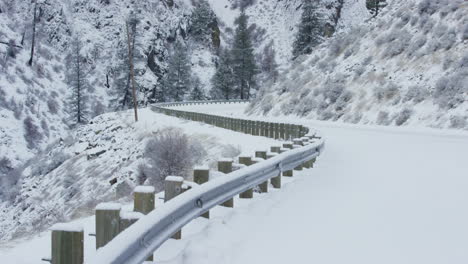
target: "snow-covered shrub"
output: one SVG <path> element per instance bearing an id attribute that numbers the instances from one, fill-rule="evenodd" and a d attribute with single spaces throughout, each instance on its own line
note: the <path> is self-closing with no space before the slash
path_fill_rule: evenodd
<path id="1" fill-rule="evenodd" d="M 15 196 L 18 190 L 17 185 L 18 180 L 20 179 L 21 175 L 18 170 L 13 167 L 12 163 L 9 159 L 5 157 L 1 157 L 0 160 L 0 201 L 5 200 L 12 200 Z"/>
<path id="2" fill-rule="evenodd" d="M 427 39 L 425 35 L 420 35 L 413 41 L 412 41 L 407 49 L 407 53 L 410 58 L 415 55 L 417 51 L 425 45 L 427 41 Z"/>
<path id="3" fill-rule="evenodd" d="M 47 101 L 48 110 L 49 108 L 50 113 L 55 114 L 59 113 L 58 112 L 58 106 L 59 108 L 57 101 L 55 99 L 51 98 Z"/>
<path id="4" fill-rule="evenodd" d="M 468 93 L 468 71 L 460 71 L 454 73 L 447 77 L 442 77 L 436 82 L 435 89 L 433 96 L 435 101 L 441 108 L 448 109 L 454 108 L 465 101 L 464 94 Z"/>
<path id="5" fill-rule="evenodd" d="M 38 126 L 34 123 L 33 119 L 29 116 L 24 119 L 23 124 L 24 130 L 25 132 L 24 137 L 28 145 L 28 148 L 32 149 L 36 147 L 39 142 L 43 139 L 43 136 L 40 131 Z"/>
<path id="6" fill-rule="evenodd" d="M 398 97 L 400 93 L 400 88 L 394 83 L 390 83 L 385 86 L 378 87 L 374 88 L 374 96 L 380 101 L 388 101 L 395 98 L 396 97 Z"/>
<path id="7" fill-rule="evenodd" d="M 421 14 L 427 14 L 431 15 L 435 13 L 439 9 L 441 0 L 423 0 L 418 4 L 417 9 L 420 15 Z"/>
<path id="8" fill-rule="evenodd" d="M 320 120 L 329 120 L 333 118 L 334 116 L 333 112 L 330 111 L 330 110 L 327 110 L 320 112 L 319 117 Z"/>
<path id="9" fill-rule="evenodd" d="M 395 124 L 398 126 L 400 126 L 407 122 L 410 119 L 413 112 L 413 110 L 409 108 L 406 108 L 401 111 L 401 112 L 396 115 L 395 120 Z"/>
<path id="10" fill-rule="evenodd" d="M 461 36 L 462 41 L 467 40 L 468 40 L 468 23 L 464 24 L 466 25 L 462 25 Z"/>
<path id="11" fill-rule="evenodd" d="M 142 170 L 149 182 L 157 188 L 157 190 L 162 190 L 164 185 L 164 179 L 168 176 L 172 175 L 186 177 L 190 176 L 190 170 L 206 156 L 206 151 L 199 142 L 190 138 L 180 130 L 175 128 L 168 128 L 157 132 L 154 138 L 150 139 L 147 143 L 144 152 L 144 156 L 147 161 Z"/>
<path id="12" fill-rule="evenodd" d="M 465 116 L 452 116 L 450 119 L 450 128 L 461 129 L 466 129 L 468 128 L 468 124 L 467 117 Z"/>
<path id="13" fill-rule="evenodd" d="M 411 35 L 408 31 L 404 30 L 399 31 L 393 30 L 391 34 L 388 39 L 388 44 L 385 49 L 383 53 L 384 58 L 385 57 L 393 57 L 398 55 L 402 53 L 407 49 L 410 44 L 412 36 Z"/>
<path id="14" fill-rule="evenodd" d="M 357 66 L 354 70 L 355 78 L 362 76 L 362 75 L 365 71 L 365 67 L 361 65 Z"/>
<path id="15" fill-rule="evenodd" d="M 418 103 L 422 102 L 427 99 L 430 95 L 429 90 L 423 87 L 417 86 L 412 86 L 410 87 L 409 87 L 407 92 L 403 99 L 404 102 L 411 101 L 415 102 L 413 103 Z"/>
<path id="16" fill-rule="evenodd" d="M 389 113 L 385 111 L 380 111 L 378 114 L 376 122 L 379 125 L 388 125 L 392 122 L 391 121 L 389 117 Z"/>
<path id="17" fill-rule="evenodd" d="M 465 54 L 459 62 L 457 66 L 460 70 L 468 69 L 468 53 L 466 54 Z"/>
<path id="18" fill-rule="evenodd" d="M 271 111 L 273 107 L 274 101 L 274 99 L 273 95 L 269 94 L 263 97 L 263 98 L 260 106 L 263 113 L 265 115 Z"/>

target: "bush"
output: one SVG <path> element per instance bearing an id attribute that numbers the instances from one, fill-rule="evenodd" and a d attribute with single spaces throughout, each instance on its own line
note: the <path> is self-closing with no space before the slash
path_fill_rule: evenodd
<path id="1" fill-rule="evenodd" d="M 411 35 L 408 31 L 404 30 L 400 31 L 392 31 L 392 36 L 389 37 L 390 40 L 388 45 L 385 49 L 383 53 L 384 58 L 385 57 L 393 57 L 398 55 L 402 53 L 407 49 L 410 44 L 412 36 Z"/>
<path id="2" fill-rule="evenodd" d="M 377 119 L 376 121 L 378 125 L 386 125 L 386 126 L 390 124 L 391 122 L 391 120 L 389 118 L 389 113 L 385 111 L 380 111 L 378 114 Z"/>
<path id="3" fill-rule="evenodd" d="M 403 100 L 404 102 L 411 101 L 418 103 L 422 102 L 427 99 L 430 95 L 429 90 L 425 88 L 418 86 L 412 86 L 410 87 L 409 87 L 407 92 Z"/>
<path id="4" fill-rule="evenodd" d="M 206 156 L 206 152 L 202 146 L 198 141 L 192 140 L 185 134 L 176 128 L 168 128 L 157 132 L 156 137 L 149 140 L 146 145 L 144 152 L 144 156 L 148 162 L 141 169 L 150 183 L 155 186 L 158 190 L 162 190 L 164 185 L 164 179 L 168 176 L 172 175 L 186 177 L 190 174 L 190 170 Z"/>
<path id="5" fill-rule="evenodd" d="M 23 123 L 25 132 L 24 137 L 27 143 L 28 147 L 28 148 L 33 149 L 37 146 L 38 142 L 39 144 L 43 137 L 43 136 L 40 132 L 38 127 L 30 116 L 29 116 L 24 119 Z"/>
<path id="6" fill-rule="evenodd" d="M 427 41 L 427 39 L 425 35 L 420 35 L 420 36 L 410 44 L 407 50 L 408 57 L 411 57 L 415 55 L 417 51 L 425 45 Z"/>
<path id="7" fill-rule="evenodd" d="M 403 110 L 398 114 L 397 115 L 395 119 L 395 124 L 398 126 L 400 126 L 407 122 L 410 118 L 413 112 L 411 109 L 407 108 L 406 108 Z"/>
<path id="8" fill-rule="evenodd" d="M 59 106 L 56 100 L 52 98 L 51 98 L 47 101 L 47 105 L 50 113 L 53 114 L 57 114 L 58 112 L 58 108 Z"/>
<path id="9" fill-rule="evenodd" d="M 450 128 L 461 129 L 463 129 L 468 128 L 467 116 L 452 116 L 450 119 Z"/>
<path id="10" fill-rule="evenodd" d="M 377 87 L 374 90 L 374 96 L 380 101 L 387 101 L 399 96 L 400 92 L 400 88 L 395 84 L 393 83 L 389 83 L 387 86 Z"/>
<path id="11" fill-rule="evenodd" d="M 464 94 L 468 92 L 468 72 L 464 71 L 460 71 L 454 73 L 447 77 L 442 77 L 436 82 L 435 89 L 433 96 L 435 101 L 441 108 L 446 109 L 451 109 L 456 107 L 465 101 Z"/>
<path id="12" fill-rule="evenodd" d="M 464 25 L 463 24 L 463 28 L 461 32 L 461 37 L 462 41 L 467 40 L 468 40 L 468 23 Z"/>

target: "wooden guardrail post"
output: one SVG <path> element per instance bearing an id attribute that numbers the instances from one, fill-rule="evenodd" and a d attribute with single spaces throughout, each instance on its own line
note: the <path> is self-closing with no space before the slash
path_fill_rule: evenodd
<path id="1" fill-rule="evenodd" d="M 262 150 L 260 151 L 256 151 L 255 153 L 255 157 L 258 158 L 265 160 L 267 159 L 267 151 Z M 269 183 L 267 179 L 266 181 L 260 184 L 259 186 L 262 193 L 264 193 L 268 192 L 268 185 Z M 258 163 L 258 160 L 257 161 Z"/>
<path id="2" fill-rule="evenodd" d="M 283 143 L 283 145 L 284 150 L 285 149 L 289 149 L 288 150 L 293 148 L 293 143 L 291 142 L 287 142 Z M 288 177 L 292 177 L 293 175 L 293 170 L 283 171 L 283 176 Z"/>
<path id="3" fill-rule="evenodd" d="M 155 209 L 155 188 L 152 186 L 137 186 L 134 191 L 134 210 L 135 212 L 139 212 L 146 215 Z"/>
<path id="4" fill-rule="evenodd" d="M 84 264 L 84 234 L 82 226 L 77 226 L 69 224 L 55 224 L 51 229 L 52 233 L 51 246 L 51 264 Z"/>
<path id="5" fill-rule="evenodd" d="M 275 133 L 274 138 L 278 140 L 279 138 L 280 140 L 280 124 L 278 123 L 274 123 L 274 129 Z"/>
<path id="6" fill-rule="evenodd" d="M 245 156 L 239 156 L 239 164 L 243 164 L 244 165 L 249 166 L 253 164 L 252 162 L 252 158 L 251 156 L 247 156 L 243 155 Z M 253 198 L 253 189 L 250 189 L 242 193 L 240 193 L 239 197 L 243 199 L 249 199 Z"/>
<path id="7" fill-rule="evenodd" d="M 274 153 L 278 153 L 279 155 L 281 148 L 281 146 L 271 146 L 270 152 Z"/>
<path id="8" fill-rule="evenodd" d="M 120 229 L 120 232 L 122 232 L 126 229 L 132 225 L 144 216 L 142 213 L 138 212 L 131 212 L 121 211 L 120 214 L 120 221 L 119 225 Z M 146 260 L 150 261 L 152 260 L 152 255 L 149 259 Z"/>
<path id="9" fill-rule="evenodd" d="M 120 215 L 121 205 L 116 203 L 102 203 L 97 205 L 95 213 L 96 240 L 96 249 L 104 246 L 116 236 L 120 233 Z"/>
<path id="10" fill-rule="evenodd" d="M 269 138 L 275 138 L 275 130 L 274 123 L 270 123 L 272 122 L 268 123 L 269 125 Z"/>
<path id="11" fill-rule="evenodd" d="M 280 133 L 280 139 L 286 140 L 285 124 L 284 123 L 280 123 L 279 125 Z"/>
<path id="12" fill-rule="evenodd" d="M 222 172 L 226 174 L 230 173 L 232 172 L 232 168 L 233 160 L 228 158 L 226 158 L 218 161 L 218 171 Z M 222 203 L 221 206 L 233 208 L 234 206 L 234 198 L 230 198 L 230 199 Z"/>
<path id="13" fill-rule="evenodd" d="M 281 173 L 279 172 L 277 176 L 271 178 L 271 183 L 273 187 L 278 189 L 281 188 Z M 267 153 L 267 159 L 269 159 L 274 157 L 278 155 L 279 155 L 279 150 L 278 148 L 278 153 L 274 152 Z"/>
<path id="14" fill-rule="evenodd" d="M 294 170 L 301 171 L 303 170 L 303 164 L 301 164 L 297 165 L 294 169 Z M 293 147 L 293 149 L 301 148 L 303 146 L 294 144 Z"/>
<path id="15" fill-rule="evenodd" d="M 183 177 L 175 176 L 169 176 L 165 178 L 165 194 L 164 201 L 167 202 L 175 197 L 179 195 L 183 192 L 182 188 L 183 182 L 184 181 Z M 181 229 L 172 236 L 173 239 L 177 239 L 177 240 L 181 239 L 182 235 Z"/>
<path id="16" fill-rule="evenodd" d="M 193 172 L 193 176 L 194 182 L 200 185 L 205 183 L 209 181 L 209 168 L 207 167 L 195 167 Z M 210 218 L 210 214 L 208 210 L 207 212 L 203 213 L 201 216 L 208 219 Z"/>

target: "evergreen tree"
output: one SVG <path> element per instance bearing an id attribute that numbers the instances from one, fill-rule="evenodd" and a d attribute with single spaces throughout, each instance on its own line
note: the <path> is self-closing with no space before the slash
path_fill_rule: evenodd
<path id="1" fill-rule="evenodd" d="M 266 79 L 271 80 L 275 83 L 279 74 L 278 71 L 278 65 L 276 61 L 276 53 L 274 47 L 274 42 L 272 41 L 267 45 L 266 45 L 263 51 L 261 61 L 261 69 Z"/>
<path id="2" fill-rule="evenodd" d="M 185 95 L 190 89 L 191 69 L 191 65 L 189 59 L 188 53 L 185 47 L 178 40 L 174 47 L 173 53 L 169 59 L 168 64 L 168 71 L 165 77 L 164 84 L 165 93 L 171 100 L 176 101 L 182 101 Z"/>
<path id="3" fill-rule="evenodd" d="M 190 35 L 194 37 L 194 39 L 200 42 L 205 43 L 209 42 L 212 35 L 214 26 L 217 25 L 217 18 L 214 12 L 211 8 L 209 4 L 206 0 L 199 0 L 194 9 L 191 15 L 190 20 L 191 24 L 189 29 Z"/>
<path id="4" fill-rule="evenodd" d="M 211 81 L 212 85 L 212 88 L 210 92 L 212 99 L 227 99 L 225 100 L 233 99 L 237 97 L 235 93 L 236 86 L 234 72 L 232 68 L 232 63 L 231 56 L 229 51 L 226 50 L 221 53 L 220 57 L 216 71 Z"/>
<path id="5" fill-rule="evenodd" d="M 71 42 L 71 49 L 66 59 L 68 67 L 67 68 L 66 79 L 67 83 L 72 90 L 72 94 L 69 98 L 69 111 L 71 122 L 74 125 L 85 123 L 87 121 L 88 113 L 88 101 L 87 90 L 89 89 L 90 85 L 87 79 L 87 69 L 84 58 L 81 54 L 82 45 L 80 40 L 75 36 Z"/>
<path id="6" fill-rule="evenodd" d="M 199 78 L 195 76 L 192 79 L 192 89 L 190 95 L 190 100 L 197 101 L 205 100 L 206 98 L 205 94 L 201 86 L 201 83 Z"/>
<path id="7" fill-rule="evenodd" d="M 249 99 L 251 94 L 251 89 L 256 89 L 255 77 L 258 72 L 258 68 L 255 62 L 254 51 L 252 44 L 252 39 L 248 25 L 248 17 L 243 10 L 236 21 L 236 27 L 232 52 L 232 61 L 233 69 L 236 79 L 241 100 L 242 99 Z"/>
<path id="8" fill-rule="evenodd" d="M 386 0 L 366 0 L 366 6 L 370 11 L 373 16 L 377 16 L 380 12 L 380 10 L 387 6 L 388 4 Z"/>
<path id="9" fill-rule="evenodd" d="M 315 46 L 319 45 L 323 40 L 323 22 L 320 14 L 318 10 L 318 6 L 319 2 L 316 0 L 305 0 L 302 7 L 303 11 L 300 22 L 298 27 L 298 31 L 293 46 L 293 57 L 296 58 L 301 55 L 306 54 L 310 54 Z"/>

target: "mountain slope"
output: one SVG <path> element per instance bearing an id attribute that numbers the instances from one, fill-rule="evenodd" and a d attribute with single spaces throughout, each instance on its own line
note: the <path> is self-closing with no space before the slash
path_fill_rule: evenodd
<path id="1" fill-rule="evenodd" d="M 379 17 L 336 36 L 325 42 L 310 55 L 299 58 L 274 86 L 264 88 L 251 106 L 249 113 L 276 115 L 294 114 L 310 118 L 365 124 L 432 126 L 430 127 L 468 129 L 468 40 L 468 19 L 465 15 L 468 11 L 468 4 L 463 1 L 395 1 L 389 1 L 389 5 Z"/>

